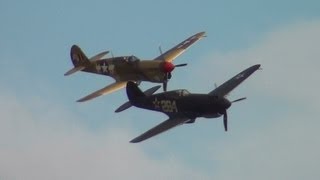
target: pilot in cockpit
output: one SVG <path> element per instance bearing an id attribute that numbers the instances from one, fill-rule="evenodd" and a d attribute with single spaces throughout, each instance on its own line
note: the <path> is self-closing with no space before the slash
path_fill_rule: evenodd
<path id="1" fill-rule="evenodd" d="M 186 96 L 190 94 L 190 92 L 184 89 L 180 90 L 179 91 L 179 96 Z"/>
<path id="2" fill-rule="evenodd" d="M 129 63 L 133 63 L 141 60 L 135 56 L 131 55 L 133 56 L 129 56 L 127 60 Z"/>

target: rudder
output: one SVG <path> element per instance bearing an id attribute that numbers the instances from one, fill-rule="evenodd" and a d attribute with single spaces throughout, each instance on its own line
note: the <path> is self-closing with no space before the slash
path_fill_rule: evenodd
<path id="1" fill-rule="evenodd" d="M 71 48 L 70 54 L 72 62 L 75 67 L 80 66 L 82 66 L 89 62 L 89 60 L 86 56 L 81 49 L 81 48 L 76 45 L 73 45 Z"/>
<path id="2" fill-rule="evenodd" d="M 143 97 L 147 96 L 139 89 L 140 88 L 136 85 L 137 84 L 131 81 L 127 82 L 126 90 L 128 98 L 130 102 L 134 102 L 137 97 Z"/>

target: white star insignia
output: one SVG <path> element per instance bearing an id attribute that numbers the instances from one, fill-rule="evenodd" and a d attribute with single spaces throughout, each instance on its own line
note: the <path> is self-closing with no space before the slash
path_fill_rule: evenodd
<path id="1" fill-rule="evenodd" d="M 108 66 L 104 63 L 102 67 L 102 71 L 104 72 L 108 72 Z"/>
<path id="2" fill-rule="evenodd" d="M 244 74 L 240 74 L 235 78 L 238 79 L 245 77 L 244 76 Z"/>
<path id="3" fill-rule="evenodd" d="M 96 69 L 99 73 L 101 70 L 101 66 L 97 64 L 96 67 Z"/>
<path id="4" fill-rule="evenodd" d="M 156 100 L 158 99 L 156 97 L 155 100 L 153 102 L 155 108 L 158 109 L 160 108 L 160 101 Z"/>

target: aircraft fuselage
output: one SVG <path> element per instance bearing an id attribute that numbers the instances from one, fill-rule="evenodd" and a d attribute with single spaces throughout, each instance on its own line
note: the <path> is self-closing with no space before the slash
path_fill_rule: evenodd
<path id="1" fill-rule="evenodd" d="M 186 94 L 180 93 L 185 90 L 175 90 L 177 91 L 166 92 L 141 98 L 137 97 L 135 101 L 132 102 L 134 106 L 155 111 L 162 112 L 170 116 L 180 116 L 178 115 L 186 116 L 191 119 L 194 119 L 198 117 L 213 118 L 220 117 L 223 113 L 224 109 L 228 108 L 232 105 L 226 98 L 205 94 Z"/>
<path id="2" fill-rule="evenodd" d="M 84 69 L 82 71 L 98 74 L 104 75 L 112 77 L 118 81 L 148 81 L 160 83 L 163 82 L 164 73 L 161 68 L 163 61 L 157 60 L 146 60 L 130 59 L 135 56 L 120 56 L 122 57 L 117 57 L 98 60 L 93 62 Z"/>

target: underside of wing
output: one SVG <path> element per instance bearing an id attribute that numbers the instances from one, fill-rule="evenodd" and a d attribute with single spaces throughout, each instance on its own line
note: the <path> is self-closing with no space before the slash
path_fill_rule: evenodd
<path id="1" fill-rule="evenodd" d="M 99 96 L 111 93 L 125 87 L 127 82 L 126 81 L 122 81 L 120 82 L 116 82 L 107 86 L 84 97 L 76 101 L 78 102 L 82 102 L 90 100 Z"/>
<path id="2" fill-rule="evenodd" d="M 171 62 L 174 60 L 186 50 L 186 49 L 199 40 L 203 37 L 205 36 L 205 32 L 200 32 L 188 38 L 174 47 L 157 57 L 153 60 L 161 60 L 169 62 Z"/>
<path id="3" fill-rule="evenodd" d="M 189 119 L 186 118 L 171 118 L 167 120 L 154 127 L 146 132 L 130 141 L 132 143 L 137 143 L 145 140 L 159 134 L 177 126 L 184 123 Z"/>

